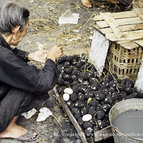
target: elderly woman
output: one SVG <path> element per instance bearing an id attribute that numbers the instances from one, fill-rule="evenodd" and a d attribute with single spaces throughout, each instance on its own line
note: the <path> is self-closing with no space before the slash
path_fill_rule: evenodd
<path id="1" fill-rule="evenodd" d="M 58 77 L 57 68 L 55 62 L 56 59 L 62 56 L 62 46 L 57 45 L 53 47 L 50 51 L 38 51 L 30 53 L 20 50 L 16 48 L 14 49 L 10 47 L 12 45 L 17 46 L 18 44 L 26 34 L 28 28 L 29 22 L 28 17 L 29 19 L 29 11 L 25 8 L 19 6 L 11 2 L 8 2 L 0 6 L 0 66 L 0 139 L 4 138 L 13 139 L 21 141 L 31 141 L 36 140 L 38 136 L 36 132 L 31 133 L 22 127 L 17 125 L 15 122 L 18 116 L 22 113 L 27 111 L 40 104 L 44 101 L 49 98 L 48 91 L 53 88 L 57 81 Z M 38 69 L 34 66 L 31 66 L 26 63 L 30 60 L 35 60 L 44 63 L 44 67 L 42 69 Z"/>

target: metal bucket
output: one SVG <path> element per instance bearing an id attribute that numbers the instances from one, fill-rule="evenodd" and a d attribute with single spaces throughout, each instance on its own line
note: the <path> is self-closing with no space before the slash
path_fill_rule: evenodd
<path id="1" fill-rule="evenodd" d="M 109 113 L 109 119 L 112 129 L 112 131 L 115 143 L 143 143 L 143 139 L 140 139 L 132 137 L 122 133 L 117 127 L 112 124 L 115 118 L 122 113 L 127 112 L 125 111 L 137 110 L 135 109 L 139 110 L 143 110 L 143 99 L 140 99 L 136 98 L 134 99 L 130 99 L 124 100 L 115 104 L 111 109 Z"/>

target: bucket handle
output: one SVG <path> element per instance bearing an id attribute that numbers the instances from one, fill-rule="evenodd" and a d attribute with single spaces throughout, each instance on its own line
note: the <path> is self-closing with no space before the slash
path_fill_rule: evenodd
<path id="1" fill-rule="evenodd" d="M 141 141 L 143 141 L 143 139 L 138 139 L 127 135 L 120 132 L 122 131 L 118 130 L 120 129 L 115 126 L 111 125 L 112 129 L 113 129 L 120 134 L 122 134 L 120 135 L 134 140 Z"/>

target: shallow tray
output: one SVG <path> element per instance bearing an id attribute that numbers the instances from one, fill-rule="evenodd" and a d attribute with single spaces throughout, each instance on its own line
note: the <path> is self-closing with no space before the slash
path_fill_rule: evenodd
<path id="1" fill-rule="evenodd" d="M 68 116 L 75 128 L 77 132 L 83 143 L 88 143 L 85 135 L 82 129 L 75 118 L 74 117 L 67 105 L 65 101 L 63 99 L 58 93 L 56 88 L 53 89 L 53 90 L 58 100 L 58 101 L 62 106 L 65 110 Z M 112 133 L 111 128 L 110 126 L 107 127 L 102 129 L 96 132 L 94 132 L 94 142 L 98 142 L 104 140 L 106 140 L 112 137 Z"/>

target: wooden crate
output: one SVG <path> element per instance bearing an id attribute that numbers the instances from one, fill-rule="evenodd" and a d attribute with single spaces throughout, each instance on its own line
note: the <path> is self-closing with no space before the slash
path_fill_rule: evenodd
<path id="1" fill-rule="evenodd" d="M 107 58 L 109 61 L 109 68 L 111 72 L 117 74 L 118 78 L 122 79 L 126 76 L 130 77 L 131 79 L 135 81 L 137 76 L 138 71 L 140 67 L 141 61 L 143 54 L 143 9 L 141 8 L 136 8 L 131 11 L 122 12 L 114 13 L 106 12 L 108 13 L 99 13 L 101 14 L 95 16 L 94 18 L 95 24 L 95 28 L 99 31 L 111 42 L 108 55 Z"/>
<path id="2" fill-rule="evenodd" d="M 68 107 L 66 103 L 63 99 L 59 94 L 57 91 L 56 87 L 55 86 L 53 90 L 55 94 L 58 101 L 63 108 L 66 112 L 69 118 L 76 130 L 78 134 L 81 139 L 82 142 L 84 143 L 88 143 L 85 135 L 81 127 L 78 123 L 76 119 L 74 117 L 72 113 Z M 109 127 L 106 127 L 96 132 L 94 132 L 94 142 L 98 142 L 101 141 L 106 140 L 112 137 L 112 133 L 111 126 L 107 126 Z"/>

